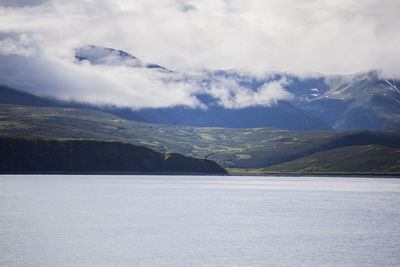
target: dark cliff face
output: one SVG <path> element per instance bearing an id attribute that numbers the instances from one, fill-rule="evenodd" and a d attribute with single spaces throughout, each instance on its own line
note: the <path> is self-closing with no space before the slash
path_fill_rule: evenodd
<path id="1" fill-rule="evenodd" d="M 199 158 L 195 158 L 187 157 L 181 154 L 177 153 L 165 153 L 163 163 L 163 169 L 173 172 L 185 171 L 186 172 L 191 172 L 191 170 L 195 170 L 199 173 L 226 173 L 226 170 L 219 165 L 219 164 L 214 161 L 206 159 Z"/>
<path id="2" fill-rule="evenodd" d="M 148 172 L 163 173 L 167 172 L 180 173 L 226 173 L 226 170 L 216 163 L 210 160 L 186 157 L 180 154 L 160 153 L 145 147 L 117 142 L 112 142 L 89 140 L 66 140 L 27 138 L 8 137 L 0 137 L 0 172 L 12 173 L 13 172 Z"/>

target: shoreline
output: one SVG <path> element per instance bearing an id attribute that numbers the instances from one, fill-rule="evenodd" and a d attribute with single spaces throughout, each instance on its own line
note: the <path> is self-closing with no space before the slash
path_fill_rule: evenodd
<path id="1" fill-rule="evenodd" d="M 19 172 L 0 172 L 0 176 L 11 175 L 81 175 L 113 175 L 130 176 L 128 175 L 137 176 L 205 176 L 238 176 L 271 177 L 283 177 L 287 176 L 292 177 L 334 177 L 369 178 L 391 178 L 396 179 L 400 178 L 400 173 L 338 173 L 333 172 L 325 173 L 255 173 L 250 173 L 240 172 L 232 173 L 228 171 L 228 173 L 208 173 L 186 172 L 136 172 L 114 171 L 76 171 L 72 172 L 60 171 L 53 171 L 49 172 L 43 171 L 30 172 L 26 171 Z"/>

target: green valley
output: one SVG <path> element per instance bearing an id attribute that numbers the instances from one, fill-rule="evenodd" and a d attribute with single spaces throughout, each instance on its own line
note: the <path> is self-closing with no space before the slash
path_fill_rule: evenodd
<path id="1" fill-rule="evenodd" d="M 355 132 L 316 131 L 310 132 L 296 132 L 271 128 L 252 128 L 246 129 L 232 128 L 198 127 L 177 126 L 145 123 L 125 120 L 114 115 L 94 110 L 74 108 L 42 107 L 2 104 L 0 108 L 0 132 L 14 134 L 31 135 L 62 138 L 77 138 L 115 141 L 148 147 L 161 152 L 171 152 L 214 160 L 226 168 L 245 169 L 261 169 L 310 156 L 316 153 L 339 148 L 351 149 L 353 145 L 378 145 L 390 148 L 400 148 L 400 134 L 392 131 L 384 132 L 359 131 Z M 283 168 L 274 170 L 280 173 Z M 347 149 L 342 151 L 347 154 Z M 270 171 L 273 169 L 264 169 Z"/>

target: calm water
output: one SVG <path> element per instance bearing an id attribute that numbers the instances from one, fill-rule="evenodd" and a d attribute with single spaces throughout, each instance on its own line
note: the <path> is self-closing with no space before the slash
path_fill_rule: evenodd
<path id="1" fill-rule="evenodd" d="M 145 176 L 13 176 L 0 176 L 0 266 L 400 266 L 400 179 L 275 177 Z"/>

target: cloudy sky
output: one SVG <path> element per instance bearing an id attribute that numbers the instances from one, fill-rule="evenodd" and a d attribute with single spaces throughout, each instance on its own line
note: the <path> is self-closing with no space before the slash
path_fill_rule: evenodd
<path id="1" fill-rule="evenodd" d="M 400 1 L 396 0 L 226 0 L 18 0 L 0 0 L 0 83 L 12 86 L 38 94 L 97 103 L 114 104 L 136 108 L 184 105 L 195 107 L 202 105 L 195 95 L 201 93 L 208 93 L 218 98 L 222 105 L 233 108 L 244 107 L 250 105 L 268 105 L 279 99 L 291 97 L 283 88 L 287 81 L 283 80 L 261 86 L 257 92 L 241 88 L 235 80 L 220 80 L 205 88 L 200 87 L 198 80 L 182 79 L 179 73 L 199 73 L 204 70 L 233 69 L 241 73 L 262 77 L 273 71 L 282 71 L 305 75 L 316 72 L 323 73 L 352 73 L 377 69 L 386 77 L 400 77 Z M 173 74 L 165 74 L 152 70 L 119 66 L 92 65 L 87 62 L 78 62 L 74 57 L 74 49 L 91 44 L 123 50 L 147 62 L 157 63 L 177 72 Z"/>

